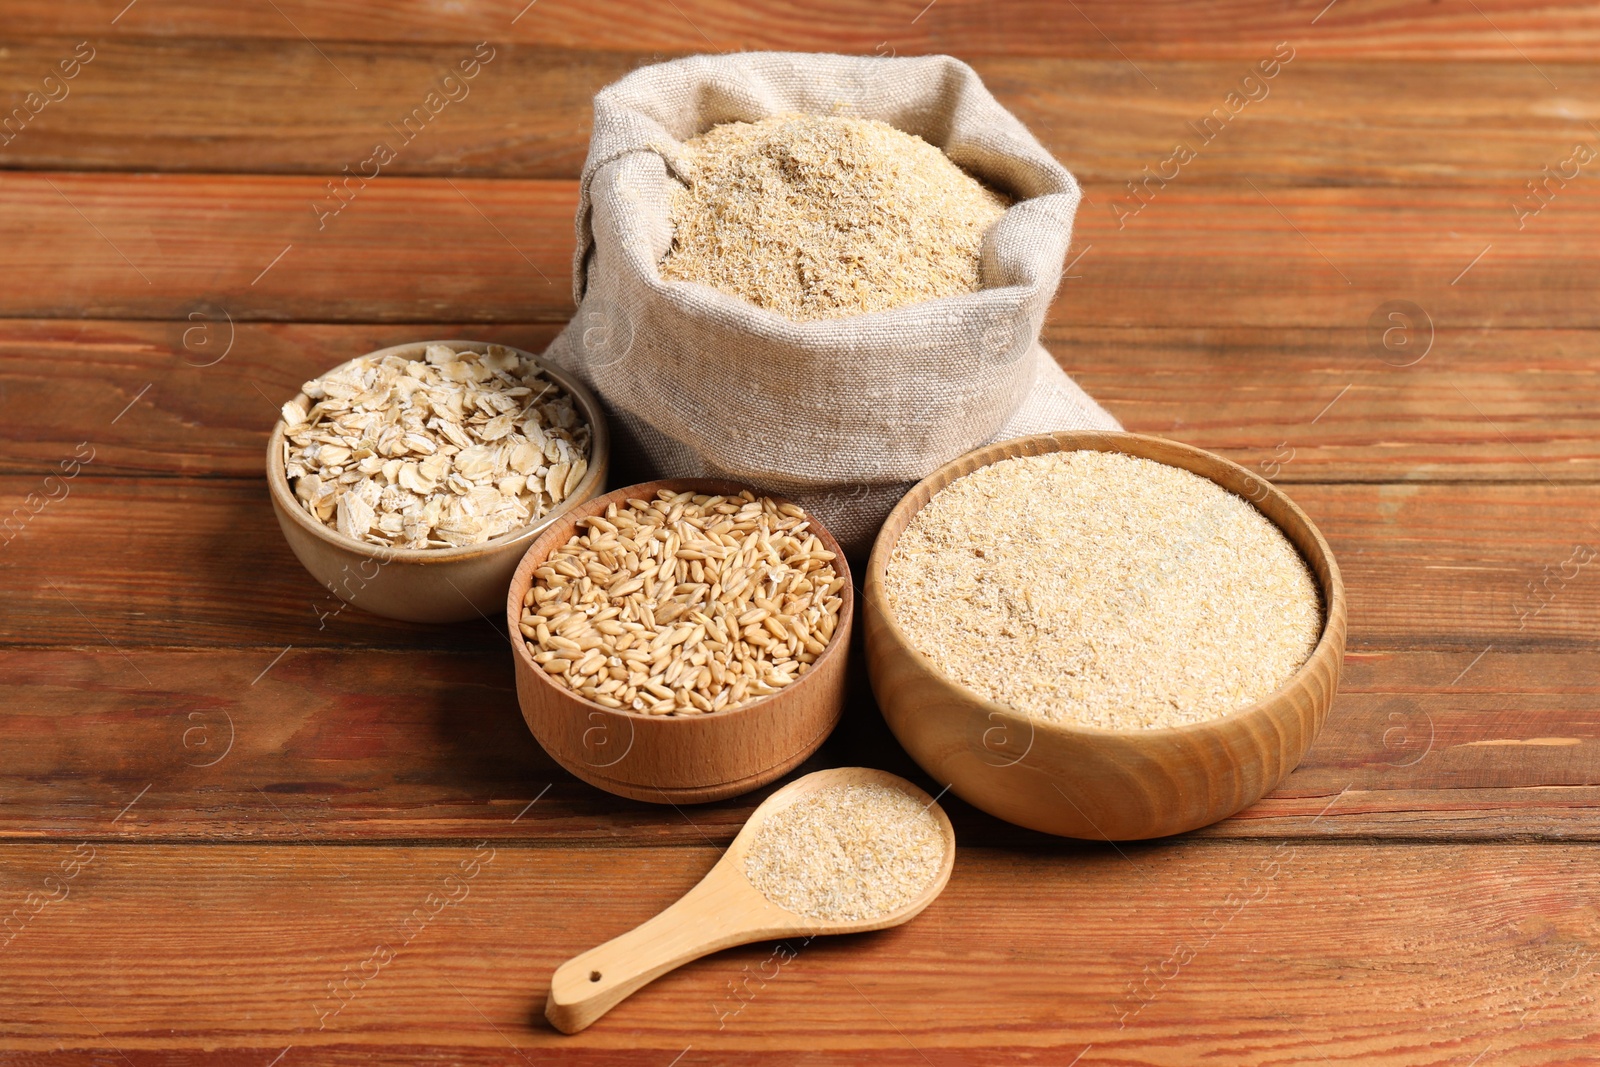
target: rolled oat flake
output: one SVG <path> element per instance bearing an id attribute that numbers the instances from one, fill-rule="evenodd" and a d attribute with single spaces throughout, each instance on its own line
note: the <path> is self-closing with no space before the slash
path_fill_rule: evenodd
<path id="1" fill-rule="evenodd" d="M 297 500 L 312 517 L 352 540 L 385 548 L 428 549 L 475 545 L 536 522 L 573 494 L 588 470 L 591 432 L 570 395 L 546 376 L 537 362 L 501 345 L 488 345 L 484 353 L 432 343 L 419 359 L 396 354 L 362 357 L 301 386 L 309 407 L 296 398 L 283 406 L 285 472 Z"/>

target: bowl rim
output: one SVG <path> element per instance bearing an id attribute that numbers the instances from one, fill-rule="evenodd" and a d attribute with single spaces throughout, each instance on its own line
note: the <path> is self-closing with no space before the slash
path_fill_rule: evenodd
<path id="1" fill-rule="evenodd" d="M 776 692 L 713 712 L 690 715 L 650 715 L 626 708 L 610 708 L 556 683 L 534 658 L 528 641 L 519 630 L 523 596 L 532 585 L 532 572 L 556 547 L 553 527 L 543 530 L 527 549 L 514 572 L 507 594 L 507 622 L 514 655 L 520 664 L 527 667 L 538 683 L 578 703 L 585 712 L 598 711 L 650 722 L 694 723 L 725 719 L 769 709 L 769 703 L 797 692 L 806 682 L 821 675 L 821 663 L 840 654 L 837 650 L 849 644 L 856 601 L 854 578 L 844 552 L 830 531 L 809 511 L 805 511 L 812 528 L 827 549 L 835 554 L 835 570 L 845 579 L 838 625 L 825 647 L 807 671 L 791 683 Z M 748 484 L 726 479 L 676 478 L 655 480 L 621 487 L 578 504 L 571 510 L 588 509 L 588 516 L 602 512 L 611 503 L 642 496 L 641 490 L 649 490 L 649 500 L 662 488 L 677 492 L 688 490 L 716 495 L 728 495 L 746 490 L 782 503 L 794 503 L 781 495 L 763 492 Z"/>
<path id="2" fill-rule="evenodd" d="M 283 457 L 283 444 L 287 428 L 280 414 L 268 438 L 266 465 L 269 490 L 275 506 L 300 528 L 331 546 L 386 562 L 429 563 L 454 562 L 494 554 L 539 535 L 549 524 L 601 487 L 609 465 L 609 433 L 603 409 L 594 394 L 573 375 L 528 351 L 498 342 L 447 340 L 414 341 L 385 347 L 355 357 L 321 373 L 323 377 L 361 360 L 420 352 L 430 345 L 446 345 L 483 354 L 491 344 L 506 348 L 535 363 L 543 373 L 571 394 L 590 428 L 589 467 L 572 494 L 534 522 L 473 545 L 418 549 L 384 547 L 353 540 L 311 517 L 290 489 Z M 300 391 L 291 400 L 310 401 Z"/>
<path id="3" fill-rule="evenodd" d="M 1122 431 L 1072 430 L 1026 436 L 985 445 L 959 456 L 938 468 L 906 493 L 891 512 L 873 546 L 866 569 L 864 599 L 870 611 L 874 605 L 892 637 L 928 675 L 957 690 L 983 715 L 1001 714 L 1028 724 L 1032 730 L 1106 739 L 1158 741 L 1213 733 L 1252 718 L 1274 715 L 1292 691 L 1298 689 L 1319 662 L 1333 655 L 1335 642 L 1342 661 L 1346 612 L 1345 592 L 1339 565 L 1319 528 L 1281 489 L 1235 462 L 1196 446 L 1155 436 Z M 1119 442 L 1154 442 L 1230 468 L 1262 487 L 1303 524 L 1327 564 L 1328 582 L 1322 582 L 1315 566 L 1285 529 L 1253 501 L 1234 492 L 1207 475 L 1188 470 L 1250 504 L 1289 540 L 1316 580 L 1322 600 L 1322 626 L 1317 643 L 1305 660 L 1282 684 L 1256 702 L 1198 722 L 1170 726 L 1124 729 L 1036 718 L 1007 705 L 992 701 L 945 674 L 919 649 L 914 646 L 900 626 L 887 600 L 886 581 L 888 558 L 899 541 L 886 545 L 885 531 L 903 512 L 907 525 L 925 504 L 909 507 L 916 490 L 930 486 L 928 502 L 960 476 L 952 473 L 957 466 L 979 460 L 966 474 L 1007 459 L 1071 451 L 1113 451 L 1160 463 L 1164 461 L 1116 447 Z M 1021 443 L 1047 446 L 1034 453 L 1010 453 Z M 1091 443 L 1102 443 L 1112 447 L 1092 448 Z"/>

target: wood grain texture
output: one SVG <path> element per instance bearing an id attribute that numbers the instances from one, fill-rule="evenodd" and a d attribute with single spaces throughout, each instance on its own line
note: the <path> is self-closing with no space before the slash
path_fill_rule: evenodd
<path id="1" fill-rule="evenodd" d="M 757 942 L 872 932 L 899 926 L 915 918 L 933 903 L 948 883 L 956 858 L 956 836 L 949 819 L 933 797 L 906 780 L 876 769 L 846 766 L 817 771 L 791 781 L 761 802 L 710 871 L 687 894 L 641 925 L 563 963 L 553 974 L 545 1014 L 550 1023 L 566 1034 L 583 1030 L 639 988 L 676 968 L 721 949 Z M 822 792 L 858 786 L 892 790 L 915 801 L 937 824 L 943 856 L 930 881 L 910 900 L 887 912 L 854 919 L 812 917 L 776 907 L 746 877 L 746 864 L 764 827 L 784 810 L 807 803 Z"/>
<path id="2" fill-rule="evenodd" d="M 1592 130 L 1600 8 L 1583 0 L 1062 3 L 538 0 L 288 0 L 234 6 L 176 0 L 16 0 L 0 28 L 0 105 L 15 108 L 65 49 L 90 39 L 97 59 L 1 152 L 0 194 L 0 524 L 0 752 L 0 1063 L 335 1064 L 933 1064 L 1560 1064 L 1588 1062 L 1596 1044 L 1592 849 L 1600 837 L 1600 655 L 1594 643 L 1596 500 L 1596 187 L 1572 180 L 1520 228 L 1514 202 Z M 445 333 L 539 349 L 568 317 L 572 213 L 592 89 L 643 61 L 740 46 L 962 55 L 1086 184 L 1076 248 L 1045 342 L 1131 429 L 1178 437 L 1275 477 L 1329 534 L 1350 585 L 1352 646 L 1326 727 L 1293 774 L 1245 812 L 1181 839 L 1109 850 L 1015 830 L 945 794 L 962 850 L 948 891 L 914 924 L 863 937 L 731 949 L 667 976 L 584 1034 L 562 1038 L 539 1019 L 551 971 L 568 956 L 643 921 L 696 882 L 769 790 L 683 812 L 614 798 L 564 774 L 521 722 L 500 621 L 427 629 L 337 610 L 278 539 L 256 472 L 267 426 L 300 382 L 363 350 Z M 498 52 L 472 89 L 320 231 L 312 203 L 459 49 L 487 39 Z M 1296 60 L 1134 216 L 1128 187 L 1281 40 Z M 883 767 L 937 791 L 894 743 L 858 680 L 838 731 L 798 772 L 845 764 Z M 1390 367 L 1366 332 L 1392 300 L 1419 304 L 1438 332 L 1422 363 Z M 96 457 L 17 534 L 14 515 L 83 441 Z"/>
<path id="3" fill-rule="evenodd" d="M 275 424 L 265 450 L 265 478 L 279 530 L 308 574 L 342 601 L 376 616 L 422 623 L 457 623 L 491 618 L 502 607 L 506 588 L 525 553 L 544 530 L 558 522 L 563 511 L 603 494 L 610 469 L 610 430 L 600 401 L 579 378 L 552 365 L 542 369 L 549 382 L 570 397 L 580 422 L 590 427 L 586 469 L 578 483 L 537 522 L 479 544 L 426 549 L 383 548 L 348 538 L 308 513 L 297 498 L 286 474 L 287 428 L 281 420 Z M 429 341 L 412 341 L 362 355 L 375 361 L 398 357 L 420 364 L 428 354 Z M 458 352 L 487 353 L 488 343 L 449 337 L 436 337 L 454 343 Z M 300 413 L 310 412 L 315 404 L 303 391 L 292 399 Z M 524 360 L 534 360 L 532 352 L 514 350 Z"/>
<path id="4" fill-rule="evenodd" d="M 530 845 L 725 844 L 769 789 L 688 812 L 616 798 L 568 776 L 537 745 L 518 712 L 509 654 L 486 631 L 481 649 L 468 653 L 384 653 L 342 649 L 130 651 L 127 660 L 109 649 L 6 652 L 0 659 L 9 704 L 0 732 L 7 759 L 0 773 L 0 836 L 10 839 L 162 841 L 456 841 L 485 837 Z M 1287 781 L 1245 812 L 1201 833 L 1215 837 L 1600 838 L 1600 786 L 1594 773 L 1600 744 L 1593 708 L 1600 695 L 1600 654 L 1493 651 L 1477 653 L 1372 652 L 1349 655 L 1339 694 L 1319 738 Z M 896 744 L 858 678 L 842 723 L 820 752 L 794 773 L 831 765 L 870 765 L 909 777 L 938 792 Z M 983 815 L 948 794 L 944 797 L 964 839 L 1029 848 L 1045 839 Z M 102 816 L 128 808 L 114 823 Z"/>
<path id="5" fill-rule="evenodd" d="M 0 666 L 7 685 L 9 714 L 0 718 L 0 743 L 8 755 L 0 781 L 0 836 L 11 839 L 306 841 L 457 840 L 487 836 L 506 841 L 599 845 L 726 843 L 766 791 L 687 812 L 615 798 L 566 775 L 536 744 L 518 712 L 509 655 L 487 635 L 483 649 L 470 653 L 392 653 L 342 650 L 166 651 L 159 656 L 130 653 L 151 684 L 111 649 L 4 653 Z M 1412 652 L 1352 653 L 1326 726 L 1299 766 L 1277 789 L 1239 816 L 1204 831 L 1208 837 L 1389 836 L 1479 839 L 1534 836 L 1592 840 L 1598 836 L 1600 731 L 1591 710 L 1600 694 L 1600 654 L 1491 651 L 1484 655 Z M 937 791 L 893 741 L 858 679 L 839 730 L 796 774 L 825 765 L 868 765 L 915 777 Z M 1010 828 L 946 795 L 961 833 L 986 842 L 1030 846 L 1040 838 Z M 120 820 L 105 826 L 100 814 L 130 806 Z"/>
<path id="6" fill-rule="evenodd" d="M 21 1062 L 84 1062 L 92 1052 L 119 1062 L 265 1064 L 291 1046 L 284 1063 L 382 1061 L 557 1064 L 778 1063 L 858 1064 L 1065 1063 L 1094 1045 L 1079 1063 L 1259 1063 L 1442 1067 L 1494 1049 L 1504 1064 L 1580 1063 L 1592 1048 L 1595 914 L 1590 888 L 1573 875 L 1590 861 L 1590 846 L 1168 843 L 1113 849 L 1067 845 L 1029 853 L 964 845 L 945 893 L 915 921 L 886 933 L 733 949 L 686 966 L 649 986 L 582 1035 L 562 1037 L 537 1018 L 553 968 L 571 953 L 641 922 L 694 884 L 714 862 L 716 850 L 516 848 L 464 842 L 449 848 L 143 847 L 97 845 L 61 899 L 40 909 L 3 950 L 4 1045 Z M 0 850 L 0 893 L 17 908 L 74 856 L 68 843 Z"/>
<path id="7" fill-rule="evenodd" d="M 801 3 L 794 0 L 677 0 L 663 9 L 622 0 L 541 0 L 536 9 L 518 0 L 467 0 L 444 8 L 421 0 L 399 2 L 290 0 L 271 6 L 220 10 L 199 0 L 140 6 L 124 13 L 120 0 L 21 0 L 10 8 L 8 30 L 17 35 L 100 33 L 108 38 L 187 36 L 372 41 L 514 41 L 578 51 L 613 50 L 664 52 L 770 49 L 912 54 L 933 51 L 978 54 L 1066 55 L 1081 58 L 1216 57 L 1255 59 L 1261 48 L 1286 37 L 1328 55 L 1431 59 L 1451 57 L 1588 61 L 1600 36 L 1600 16 L 1583 0 L 1550 0 L 1536 4 L 1486 0 L 1464 8 L 1418 0 L 1343 0 L 1332 11 L 1316 0 L 1282 4 L 1267 0 L 1197 5 L 1177 0 L 1131 5 L 1109 0 L 1086 0 L 1069 12 L 1046 0 L 996 6 L 979 0 L 942 0 L 933 6 L 909 0 L 869 6 L 847 0 Z"/>
<path id="8" fill-rule="evenodd" d="M 910 490 L 885 520 L 868 561 L 863 599 L 866 664 L 881 712 L 898 741 L 929 775 L 981 810 L 1031 829 L 1081 839 L 1119 841 L 1169 836 L 1221 821 L 1260 799 L 1294 769 L 1321 730 L 1336 692 L 1346 644 L 1347 602 L 1339 566 L 1322 534 L 1287 496 L 1246 470 L 1209 453 L 1163 439 L 1123 433 L 1077 432 L 1030 436 L 981 448 L 939 468 Z M 950 680 L 912 644 L 891 609 L 885 584 L 890 558 L 902 534 L 925 505 L 953 482 L 984 467 L 1016 458 L 1082 450 L 1122 453 L 1187 470 L 1250 500 L 1298 550 L 1315 577 L 1323 608 L 1323 626 L 1315 649 L 1296 673 L 1268 697 L 1224 716 L 1175 728 L 1121 731 L 1032 719 Z"/>
<path id="9" fill-rule="evenodd" d="M 1062 365 L 1131 431 L 1168 436 L 1217 452 L 1278 482 L 1593 481 L 1600 479 L 1600 376 L 1594 333 L 1578 330 L 1434 329 L 1433 348 L 1415 366 L 1373 341 L 1362 324 L 1342 329 L 1228 327 L 1179 329 L 1049 326 L 1043 339 Z M 213 307 L 175 321 L 0 320 L 0 417 L 11 430 L 0 464 L 7 473 L 48 473 L 91 434 L 96 473 L 258 477 L 262 447 L 279 405 L 306 381 L 356 354 L 422 337 L 471 337 L 540 352 L 556 333 L 555 324 L 320 324 L 231 322 Z M 1426 324 L 1419 321 L 1413 342 L 1427 344 Z"/>
<path id="10" fill-rule="evenodd" d="M 334 179 L 358 165 L 380 140 L 398 150 L 384 175 L 576 179 L 588 149 L 593 93 L 658 55 L 503 45 L 475 79 L 451 87 L 452 102 L 414 140 L 399 146 L 397 125 L 472 49 L 461 45 L 323 41 L 320 56 L 302 40 L 119 38 L 105 43 L 67 92 L 0 145 L 0 164 L 29 169 L 291 173 Z M 1249 89 L 1256 97 L 1211 145 L 1201 146 L 1192 127 L 1234 92 L 1254 61 L 1272 56 L 1270 43 L 1243 60 L 1150 59 L 1135 68 L 1122 60 L 995 55 L 970 57 L 987 87 L 1083 182 L 1120 189 L 1147 166 L 1158 171 L 1180 139 L 1200 150 L 1199 158 L 1183 167 L 1183 183 L 1338 186 L 1499 184 L 1514 192 L 1596 136 L 1577 108 L 1551 108 L 1549 86 L 1521 57 L 1499 62 L 1358 63 L 1321 59 L 1303 47 L 1275 77 Z M 78 43 L 73 37 L 15 42 L 0 66 L 0 100 L 21 98 Z M 1540 64 L 1573 101 L 1600 94 L 1600 75 L 1591 64 Z M 363 89 L 351 93 L 329 62 L 355 77 Z M 129 99 L 140 101 L 138 118 L 130 122 Z M 1139 70 L 1162 88 L 1152 92 Z"/>
<path id="11" fill-rule="evenodd" d="M 1588 428 L 1599 372 L 1600 338 L 1588 331 L 1457 329 L 1425 317 L 1411 323 L 1405 346 L 1385 349 L 1382 332 L 1362 324 L 1342 329 L 1212 328 L 1174 329 L 1051 326 L 1043 339 L 1061 364 L 1132 431 L 1173 437 L 1216 452 L 1280 483 L 1332 481 L 1396 482 L 1487 480 L 1540 483 L 1593 480 L 1600 471 L 1594 433 Z M 1401 322 L 1378 315 L 1380 328 Z"/>
<path id="12" fill-rule="evenodd" d="M 391 146 L 396 157 L 379 168 L 384 174 L 577 178 L 587 151 L 593 93 L 643 60 L 637 56 L 501 46 L 472 79 L 462 79 L 459 63 L 476 58 L 471 44 L 391 45 L 324 42 L 315 49 L 296 35 L 293 40 L 223 38 L 101 40 L 92 61 L 33 118 L 0 131 L 0 163 L 46 169 L 313 174 L 323 180 L 343 178 L 345 166 L 358 173 L 378 142 Z M 20 103 L 81 39 L 65 37 L 15 42 L 0 63 L 0 102 Z M 406 129 L 404 122 L 432 91 L 448 101 L 436 117 Z M 358 93 L 342 80 L 335 65 L 363 85 Z M 139 101 L 138 116 L 130 121 L 129 99 Z"/>
<path id="13" fill-rule="evenodd" d="M 380 322 L 557 322 L 570 318 L 575 182 L 380 177 L 320 229 L 313 206 L 325 193 L 321 180 L 307 176 L 59 174 L 0 173 L 0 265 L 14 281 L 0 292 L 0 317 L 185 318 L 196 310 L 233 319 Z M 1589 280 L 1600 271 L 1600 249 L 1588 238 L 1600 225 L 1600 185 L 1572 183 L 1519 231 L 1512 201 L 1521 188 L 1253 188 L 1184 185 L 1181 175 L 1120 224 L 1113 202 L 1126 191 L 1092 186 L 1079 212 L 1071 266 L 1054 306 L 1053 321 L 1076 326 L 1204 327 L 1241 326 L 1362 327 L 1389 300 L 1414 300 L 1441 326 L 1456 328 L 1593 328 L 1600 323 Z"/>
<path id="14" fill-rule="evenodd" d="M 0 418 L 10 430 L 0 462 L 6 470 L 47 474 L 87 436 L 96 450 L 92 466 L 97 472 L 233 476 L 254 481 L 259 479 L 266 441 L 282 403 L 293 397 L 303 383 L 358 355 L 421 338 L 470 338 L 541 352 L 560 328 L 553 324 L 274 324 L 231 321 L 222 307 L 200 304 L 185 317 L 174 321 L 11 320 L 0 323 Z"/>
<path id="15" fill-rule="evenodd" d="M 1089 187 L 1075 227 L 1073 265 L 1052 310 L 1054 321 L 1079 325 L 1164 326 L 1353 326 L 1366 324 L 1383 304 L 1401 299 L 1421 304 L 1436 324 L 1454 327 L 1594 326 L 1594 318 L 1568 309 L 1600 268 L 1600 252 L 1584 247 L 1592 213 L 1600 211 L 1600 185 L 1571 186 L 1519 231 L 1512 200 L 1522 189 L 1292 189 L 1180 187 L 1181 175 L 1164 189 L 1153 188 L 1145 208 L 1118 223 L 1116 203 L 1127 200 L 1126 190 Z"/>
<path id="16" fill-rule="evenodd" d="M 654 716 L 607 708 L 556 682 L 533 658 L 533 651 L 519 628 L 536 569 L 578 533 L 578 522 L 616 507 L 625 511 L 628 499 L 654 500 L 659 492 L 735 496 L 750 488 L 738 482 L 708 479 L 670 479 L 625 486 L 571 509 L 529 545 L 512 575 L 504 601 L 506 629 L 515 671 L 518 702 L 530 730 L 553 759 L 570 773 L 605 791 L 649 803 L 698 804 L 742 795 L 782 777 L 817 750 L 837 725 L 847 700 L 847 673 L 856 600 L 848 559 L 831 533 L 814 521 L 810 529 L 833 556 L 834 573 L 844 580 L 837 629 L 805 673 L 777 692 L 708 714 Z"/>
<path id="17" fill-rule="evenodd" d="M 14 281 L 0 295 L 0 307 L 23 317 L 122 317 L 184 320 L 196 310 L 239 321 L 254 319 L 521 321 L 570 318 L 575 183 L 379 178 L 319 229 L 317 209 L 328 210 L 324 180 L 312 177 L 0 173 L 0 266 Z"/>
<path id="18" fill-rule="evenodd" d="M 275 528 L 264 485 L 231 480 L 97 477 L 91 467 L 63 485 L 37 475 L 0 477 L 11 539 L 0 551 L 10 599 L 0 622 L 0 647 L 107 647 L 107 641 L 128 651 L 176 646 L 327 647 L 457 650 L 475 648 L 504 630 L 501 620 L 440 627 L 392 622 L 349 609 L 304 573 Z M 1593 618 L 1600 609 L 1600 588 L 1591 554 L 1600 549 L 1600 486 L 1535 484 L 1309 484 L 1292 487 L 1292 497 L 1329 537 L 1350 589 L 1350 647 L 1354 650 L 1429 649 L 1476 654 L 1485 647 L 1576 651 L 1593 647 Z M 46 502 L 29 516 L 28 493 Z M 52 484 L 68 496 L 48 503 Z"/>

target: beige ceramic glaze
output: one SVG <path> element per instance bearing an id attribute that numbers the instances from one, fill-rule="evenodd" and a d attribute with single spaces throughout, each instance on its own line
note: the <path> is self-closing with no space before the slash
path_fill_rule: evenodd
<path id="1" fill-rule="evenodd" d="M 606 708 L 558 684 L 536 663 L 519 627 L 523 599 L 532 582 L 534 569 L 576 532 L 577 521 L 630 498 L 651 498 L 661 489 L 731 496 L 749 487 L 725 481 L 678 479 L 629 486 L 572 508 L 535 541 L 514 574 L 504 605 L 512 642 L 519 702 L 530 729 L 549 755 L 574 775 L 613 794 L 656 803 L 702 803 L 739 795 L 772 781 L 795 767 L 820 746 L 838 722 L 843 705 L 855 597 L 847 562 L 832 535 L 812 518 L 811 529 L 836 558 L 832 565 L 845 580 L 840 618 L 831 640 L 809 670 L 780 691 L 742 705 L 707 714 L 677 717 L 653 716 Z"/>
<path id="2" fill-rule="evenodd" d="M 343 601 L 377 615 L 418 622 L 446 622 L 498 617 L 511 576 L 528 545 L 569 509 L 601 493 L 607 472 L 609 447 L 606 423 L 598 401 L 581 382 L 521 350 L 510 349 L 539 363 L 545 375 L 573 395 L 576 408 L 591 427 L 590 467 L 570 498 L 534 524 L 477 545 L 439 549 L 387 549 L 351 540 L 313 518 L 295 498 L 284 471 L 283 448 L 286 429 L 281 419 L 271 433 L 265 464 L 271 497 L 280 527 L 296 556 L 315 580 Z M 358 359 L 396 355 L 420 359 L 427 345 L 442 344 L 483 354 L 487 343 L 447 340 L 418 342 L 381 349 Z M 303 393 L 294 398 L 310 406 Z"/>
<path id="3" fill-rule="evenodd" d="M 893 734 L 925 771 L 972 804 L 1000 818 L 1047 833 L 1087 839 L 1142 839 L 1184 832 L 1230 816 L 1259 799 L 1294 769 L 1322 727 L 1339 679 L 1346 632 L 1345 592 L 1334 557 L 1318 530 L 1287 496 L 1238 465 L 1203 450 L 1153 437 L 1109 432 L 1071 432 L 1036 436 L 985 447 L 951 462 L 914 487 L 889 516 L 870 557 L 865 586 L 865 646 L 873 689 Z M 1121 731 L 1032 720 L 986 699 L 941 675 L 927 658 L 913 649 L 887 606 L 884 571 L 896 542 L 920 507 L 956 478 L 1006 458 L 1085 449 L 1121 452 L 1198 473 L 1251 502 L 1283 531 L 1310 565 L 1323 596 L 1324 629 L 1312 656 L 1283 687 L 1258 703 L 1210 721 L 1173 728 Z"/>

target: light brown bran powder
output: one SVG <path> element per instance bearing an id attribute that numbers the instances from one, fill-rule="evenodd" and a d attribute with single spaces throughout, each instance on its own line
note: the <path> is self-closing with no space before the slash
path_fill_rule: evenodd
<path id="1" fill-rule="evenodd" d="M 921 801 L 899 789 L 880 783 L 832 786 L 800 800 L 776 814 L 761 827 L 747 854 L 744 873 L 752 885 L 774 904 L 809 918 L 843 921 L 874 919 L 889 915 L 917 899 L 936 880 L 945 860 L 945 841 L 939 821 Z"/>
<path id="2" fill-rule="evenodd" d="M 882 310 L 981 289 L 979 256 L 984 235 L 1010 202 L 962 170 L 937 147 L 879 121 L 833 116 L 787 115 L 753 122 L 722 124 L 683 144 L 687 186 L 676 191 L 671 209 L 675 241 L 660 267 L 663 279 L 701 282 L 795 320 L 812 320 Z"/>
<path id="3" fill-rule="evenodd" d="M 1120 729 L 1169 727 L 1216 718 L 1262 699 L 1287 681 L 1308 658 L 1321 634 L 1322 614 L 1317 585 L 1305 562 L 1280 530 L 1248 502 L 1203 477 L 1147 459 L 1093 450 L 1008 459 L 955 480 L 921 509 L 901 537 L 887 566 L 886 593 L 890 608 L 912 644 L 945 675 L 983 697 L 1038 719 Z"/>

